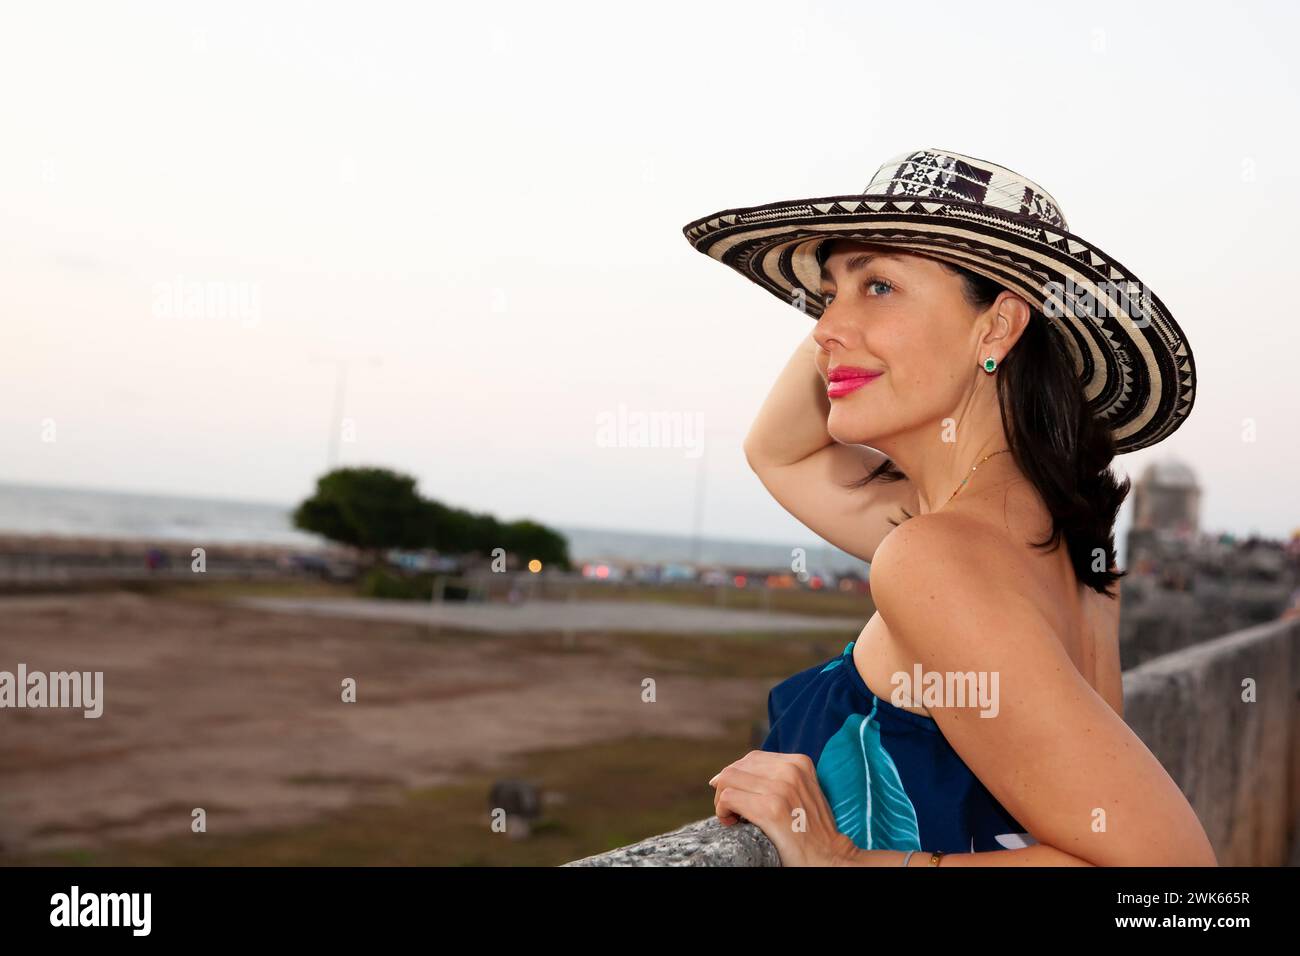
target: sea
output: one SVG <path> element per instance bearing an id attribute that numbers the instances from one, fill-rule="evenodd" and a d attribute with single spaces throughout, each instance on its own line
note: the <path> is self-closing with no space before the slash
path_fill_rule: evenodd
<path id="1" fill-rule="evenodd" d="M 278 504 L 35 485 L 0 483 L 0 534 L 47 535 L 70 537 L 276 545 L 314 550 L 327 542 L 292 527 L 290 506 Z M 765 568 L 789 568 L 794 547 L 805 548 L 807 568 L 812 572 L 866 573 L 867 564 L 814 538 L 780 543 L 552 524 L 569 542 L 571 559 L 578 564 L 601 561 L 622 561 L 655 564 L 691 564 Z"/>

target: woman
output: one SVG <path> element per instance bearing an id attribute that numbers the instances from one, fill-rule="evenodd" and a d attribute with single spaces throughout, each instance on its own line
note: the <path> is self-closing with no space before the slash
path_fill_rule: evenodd
<path id="1" fill-rule="evenodd" d="M 784 865 L 951 866 L 1086 865 L 1218 865 L 1208 838 L 1178 786 L 1124 722 L 1117 641 L 1118 587 L 1112 525 L 1129 487 L 1109 472 L 1113 455 L 1161 441 L 1187 417 L 1194 395 L 1194 365 L 1184 337 L 1160 301 L 1101 250 L 1068 231 L 1058 204 L 1037 184 L 1003 167 L 944 149 L 907 153 L 884 164 L 863 193 L 723 211 L 684 228 L 691 244 L 816 317 L 816 324 L 781 374 L 745 441 L 746 456 L 764 485 L 784 507 L 828 542 L 870 563 L 875 614 L 840 656 L 787 679 L 771 691 L 768 740 L 710 780 L 721 822 L 752 821 L 774 842 Z"/>

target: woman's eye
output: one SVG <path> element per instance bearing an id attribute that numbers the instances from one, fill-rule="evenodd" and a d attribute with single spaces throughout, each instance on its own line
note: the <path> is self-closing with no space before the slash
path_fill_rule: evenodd
<path id="1" fill-rule="evenodd" d="M 874 293 L 878 296 L 882 296 L 893 290 L 893 284 L 886 279 L 876 278 L 865 281 L 862 287 L 865 290 L 870 290 L 877 286 L 882 287 L 884 291 Z M 825 305 L 829 307 L 831 300 L 834 298 L 835 292 L 823 292 L 822 295 Z"/>

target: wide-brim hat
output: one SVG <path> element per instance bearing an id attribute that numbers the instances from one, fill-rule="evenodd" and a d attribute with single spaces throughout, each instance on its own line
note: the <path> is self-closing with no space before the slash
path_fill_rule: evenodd
<path id="1" fill-rule="evenodd" d="M 1196 381 L 1194 358 L 1184 335 L 1162 302 L 1134 273 L 1089 241 L 1070 232 L 1059 204 L 1040 185 L 1000 165 L 943 149 L 924 149 L 901 154 L 880 167 L 861 194 L 791 200 L 724 210 L 693 221 L 682 229 L 694 248 L 723 263 L 815 319 L 823 313 L 818 248 L 829 238 L 852 238 L 940 259 L 987 277 L 1023 297 L 1049 320 L 1072 357 L 1091 410 L 1110 427 L 1119 454 L 1158 443 L 1178 428 L 1193 407 Z"/>

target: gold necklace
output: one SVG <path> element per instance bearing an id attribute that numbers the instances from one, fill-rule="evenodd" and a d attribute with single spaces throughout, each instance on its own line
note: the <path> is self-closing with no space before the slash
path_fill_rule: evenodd
<path id="1" fill-rule="evenodd" d="M 971 475 L 966 476 L 963 480 L 945 503 L 945 507 L 967 483 L 973 475 L 978 466 L 986 461 L 995 455 L 1010 451 L 1010 449 L 1004 449 L 987 455 L 973 466 L 971 470 Z"/>

